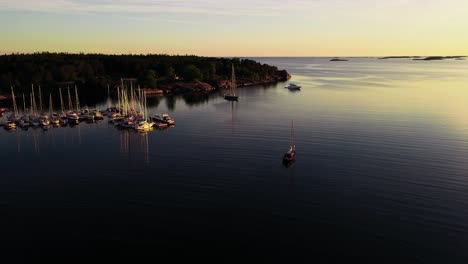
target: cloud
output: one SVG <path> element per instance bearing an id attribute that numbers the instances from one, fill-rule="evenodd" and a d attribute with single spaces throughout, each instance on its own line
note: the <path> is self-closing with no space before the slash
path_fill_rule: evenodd
<path id="1" fill-rule="evenodd" d="M 262 0 L 258 1 L 244 0 L 192 0 L 194 1 L 180 0 L 119 0 L 114 1 L 106 0 L 95 1 L 87 0 L 17 0 L 13 1 L 7 0 L 0 0 L 0 11 L 20 11 L 50 13 L 108 13 L 159 14 L 211 15 L 220 16 L 282 16 L 284 11 L 291 10 L 299 10 L 294 1 L 270 1 Z M 306 4 L 300 1 L 296 1 L 303 8 Z"/>

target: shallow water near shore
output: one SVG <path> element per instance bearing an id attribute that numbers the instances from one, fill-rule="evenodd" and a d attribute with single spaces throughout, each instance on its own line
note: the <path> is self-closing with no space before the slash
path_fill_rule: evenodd
<path id="1" fill-rule="evenodd" d="M 116 255 L 156 255 L 175 254 L 214 255 L 258 255 L 270 260 L 280 256 L 312 260 L 332 260 L 341 259 L 396 263 L 467 263 L 468 237 L 468 62 L 452 60 L 438 61 L 416 61 L 405 59 L 350 58 L 342 62 L 330 62 L 328 58 L 253 58 L 286 70 L 294 77 L 289 81 L 303 86 L 299 92 L 283 88 L 289 83 L 238 88 L 239 102 L 232 102 L 222 99 L 222 92 L 204 95 L 149 98 L 149 113 L 167 113 L 175 119 L 177 126 L 144 134 L 117 129 L 105 120 L 92 124 L 82 123 L 73 127 L 8 131 L 0 129 L 0 157 L 2 168 L 0 175 L 0 203 L 2 238 L 11 252 L 23 252 L 22 256 L 74 254 L 84 255 L 109 251 Z M 294 123 L 297 161 L 289 167 L 282 166 L 282 156 L 288 149 L 291 119 Z M 105 109 L 109 102 L 103 101 L 89 108 Z"/>

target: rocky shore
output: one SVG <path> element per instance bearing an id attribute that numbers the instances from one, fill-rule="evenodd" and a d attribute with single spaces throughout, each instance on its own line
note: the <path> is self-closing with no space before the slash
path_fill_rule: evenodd
<path id="1" fill-rule="evenodd" d="M 176 94 L 180 94 L 192 92 L 207 92 L 215 90 L 215 87 L 205 82 L 197 81 L 193 82 L 176 82 L 169 84 L 160 86 L 159 88 L 165 93 Z"/>
<path id="2" fill-rule="evenodd" d="M 200 81 L 190 82 L 175 82 L 164 85 L 159 86 L 159 89 L 163 91 L 166 94 L 178 94 L 191 93 L 210 92 L 219 89 L 230 89 L 231 85 L 231 80 L 212 80 L 205 82 Z M 279 70 L 275 75 L 260 81 L 256 80 L 252 80 L 246 79 L 241 78 L 237 80 L 237 87 L 241 87 L 248 86 L 270 84 L 289 80 L 292 76 L 285 70 Z"/>

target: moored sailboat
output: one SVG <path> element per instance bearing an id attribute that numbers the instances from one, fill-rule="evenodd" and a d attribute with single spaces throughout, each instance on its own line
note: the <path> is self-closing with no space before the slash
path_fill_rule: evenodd
<path id="1" fill-rule="evenodd" d="M 230 91 L 228 94 L 224 94 L 224 99 L 233 101 L 237 101 L 238 100 L 238 96 L 236 94 L 236 82 L 235 73 L 234 64 L 232 64 L 232 73 L 231 80 Z"/>
<path id="2" fill-rule="evenodd" d="M 52 97 L 50 93 L 49 95 L 49 110 L 50 118 L 49 120 L 51 124 L 55 125 L 59 125 L 60 123 L 60 117 L 57 113 L 53 112 L 52 99 Z"/>
<path id="3" fill-rule="evenodd" d="M 293 121 L 291 121 L 291 132 L 290 147 L 288 151 L 284 154 L 283 159 L 283 163 L 287 164 L 291 162 L 295 161 L 296 154 L 296 150 L 294 142 L 294 134 Z"/>

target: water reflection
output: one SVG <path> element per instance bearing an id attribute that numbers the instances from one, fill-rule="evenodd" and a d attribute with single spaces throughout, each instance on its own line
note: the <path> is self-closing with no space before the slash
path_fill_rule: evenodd
<path id="1" fill-rule="evenodd" d="M 77 130 L 59 129 L 50 125 L 49 127 L 31 127 L 31 129 L 11 131 L 16 133 L 15 141 L 18 153 L 25 152 L 29 152 L 31 149 L 33 153 L 37 154 L 41 154 L 43 147 L 47 150 L 53 149 L 57 147 L 57 139 L 59 138 L 59 134 L 61 134 L 63 140 L 62 143 L 65 146 L 70 146 L 76 144 L 76 143 L 81 144 L 81 132 L 79 128 Z"/>
<path id="2" fill-rule="evenodd" d="M 294 166 L 296 161 L 295 160 L 291 160 L 289 161 L 283 159 L 282 164 L 284 167 L 289 168 L 290 168 Z"/>
<path id="3" fill-rule="evenodd" d="M 34 149 L 34 153 L 39 154 L 40 154 L 40 146 L 38 136 L 36 132 L 37 131 L 38 131 L 37 129 L 33 129 L 31 133 L 32 133 L 33 143 Z"/>
<path id="4" fill-rule="evenodd" d="M 169 110 L 173 111 L 175 108 L 176 103 L 176 99 L 175 96 L 171 95 L 172 96 L 167 96 L 166 99 L 166 105 Z"/>
<path id="5" fill-rule="evenodd" d="M 128 160 L 144 160 L 144 162 L 149 163 L 149 140 L 148 133 L 144 133 L 127 130 L 121 130 L 120 137 L 120 153 Z"/>
<path id="6" fill-rule="evenodd" d="M 209 102 L 210 98 L 217 95 L 216 93 L 188 93 L 186 94 L 185 94 L 181 97 L 183 98 L 185 103 L 189 106 L 194 106 Z"/>
<path id="7" fill-rule="evenodd" d="M 236 120 L 237 122 L 237 106 L 238 102 L 236 101 L 230 101 L 231 107 L 231 120 L 233 125 Z"/>
<path id="8" fill-rule="evenodd" d="M 147 102 L 149 107 L 158 107 L 160 103 L 161 99 L 161 96 L 149 96 L 151 97 L 147 97 Z"/>
<path id="9" fill-rule="evenodd" d="M 289 93 L 300 93 L 301 91 L 302 90 L 294 89 L 288 89 L 289 91 Z"/>

